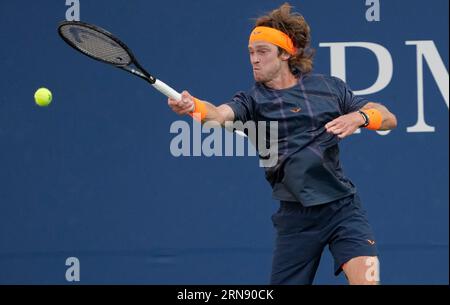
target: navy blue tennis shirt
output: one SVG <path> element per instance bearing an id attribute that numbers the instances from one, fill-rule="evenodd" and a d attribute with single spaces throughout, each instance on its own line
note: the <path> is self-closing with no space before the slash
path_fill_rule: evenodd
<path id="1" fill-rule="evenodd" d="M 345 82 L 337 78 L 318 74 L 300 75 L 296 85 L 291 88 L 279 90 L 271 89 L 261 83 L 257 83 L 247 92 L 238 92 L 228 104 L 234 112 L 236 121 L 246 122 L 251 121 L 257 122 L 262 121 L 278 121 L 278 160 L 275 166 L 265 168 L 266 178 L 273 188 L 273 196 L 275 200 L 300 202 L 304 206 L 312 206 L 328 203 L 350 195 L 356 193 L 356 189 L 353 183 L 344 175 L 339 158 L 339 138 L 335 135 L 328 133 L 325 128 L 326 124 L 342 115 L 357 111 L 370 101 L 366 99 L 355 95 Z"/>

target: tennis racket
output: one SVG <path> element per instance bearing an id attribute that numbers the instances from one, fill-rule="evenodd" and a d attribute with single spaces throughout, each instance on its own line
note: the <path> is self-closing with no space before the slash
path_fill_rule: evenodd
<path id="1" fill-rule="evenodd" d="M 149 73 L 140 65 L 131 51 L 124 43 L 108 31 L 93 25 L 77 21 L 62 21 L 58 27 L 58 33 L 65 42 L 75 49 L 91 58 L 114 66 L 129 72 L 147 81 L 156 89 L 166 96 L 179 101 L 181 100 L 181 94 Z"/>
<path id="2" fill-rule="evenodd" d="M 140 65 L 131 51 L 122 41 L 109 32 L 99 27 L 79 21 L 62 21 L 58 27 L 58 33 L 65 42 L 75 49 L 91 58 L 114 66 L 129 72 L 147 81 L 156 89 L 166 96 L 178 101 L 181 101 L 181 94 L 149 73 Z M 241 131 L 235 130 L 236 133 L 246 138 L 246 134 Z"/>

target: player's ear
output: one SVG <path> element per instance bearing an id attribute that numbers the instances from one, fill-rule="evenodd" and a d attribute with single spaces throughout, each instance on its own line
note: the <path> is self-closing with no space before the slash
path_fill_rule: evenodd
<path id="1" fill-rule="evenodd" d="M 286 61 L 290 59 L 291 55 L 284 50 L 282 50 L 279 56 L 281 60 Z"/>

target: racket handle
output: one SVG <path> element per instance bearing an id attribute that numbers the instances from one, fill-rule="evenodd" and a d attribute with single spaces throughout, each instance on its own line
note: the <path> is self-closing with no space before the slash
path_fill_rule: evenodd
<path id="1" fill-rule="evenodd" d="M 159 80 L 155 80 L 157 81 L 151 85 L 163 94 L 170 98 L 180 101 L 181 99 L 181 94 L 176 91 L 172 88 L 163 82 Z"/>

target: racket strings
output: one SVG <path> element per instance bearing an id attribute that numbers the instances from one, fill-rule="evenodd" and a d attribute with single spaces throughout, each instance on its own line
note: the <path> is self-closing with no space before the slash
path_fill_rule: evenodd
<path id="1" fill-rule="evenodd" d="M 117 65 L 129 65 L 133 60 L 126 50 L 115 41 L 106 35 L 93 29 L 77 25 L 66 25 L 61 27 L 60 31 L 62 36 L 66 38 L 73 46 L 89 56 L 101 60 Z"/>

